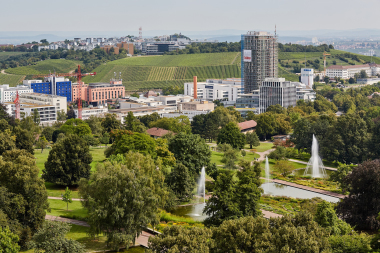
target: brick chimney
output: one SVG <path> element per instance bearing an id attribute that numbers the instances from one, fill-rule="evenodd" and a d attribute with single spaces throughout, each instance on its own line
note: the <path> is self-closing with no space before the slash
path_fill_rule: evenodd
<path id="1" fill-rule="evenodd" d="M 194 91 L 194 99 L 197 99 L 197 76 L 193 76 Z"/>

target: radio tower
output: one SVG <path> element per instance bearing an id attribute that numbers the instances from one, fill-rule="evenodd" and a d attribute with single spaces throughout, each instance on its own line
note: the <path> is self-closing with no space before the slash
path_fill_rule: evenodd
<path id="1" fill-rule="evenodd" d="M 16 98 L 14 101 L 15 106 L 16 110 L 16 115 L 15 113 L 16 119 L 20 119 L 20 109 L 19 94 L 17 89 Z"/>
<path id="2" fill-rule="evenodd" d="M 139 38 L 141 41 L 142 37 L 142 27 L 140 27 L 139 30 Z"/>

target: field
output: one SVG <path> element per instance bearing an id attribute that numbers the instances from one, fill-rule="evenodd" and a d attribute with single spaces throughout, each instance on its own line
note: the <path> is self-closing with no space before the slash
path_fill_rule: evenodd
<path id="1" fill-rule="evenodd" d="M 11 86 L 16 86 L 18 84 L 22 83 L 25 77 L 24 75 L 14 75 L 4 74 L 0 73 L 0 85 L 5 84 L 9 84 Z"/>
<path id="2" fill-rule="evenodd" d="M 223 157 L 223 153 L 219 152 L 212 151 L 211 160 L 211 162 L 216 164 L 217 165 L 224 165 L 221 161 Z M 256 154 L 250 152 L 247 152 L 245 157 L 241 157 L 241 155 L 238 156 L 239 159 L 243 159 L 247 161 L 254 161 L 255 158 L 259 158 L 259 156 L 260 155 Z M 238 162 L 237 160 L 236 165 Z"/>
<path id="3" fill-rule="evenodd" d="M 77 65 L 80 62 L 75 62 L 70 60 L 58 59 L 54 59 L 49 60 L 41 61 L 33 65 L 25 66 L 14 68 L 10 68 L 5 70 L 6 73 L 18 75 L 29 75 L 48 74 L 55 71 L 58 73 L 66 73 L 76 69 Z"/>
<path id="4" fill-rule="evenodd" d="M 11 56 L 22 55 L 22 54 L 26 54 L 26 52 L 0 52 L 0 61 L 5 60 Z"/>
<path id="5" fill-rule="evenodd" d="M 84 77 L 84 81 L 88 83 L 93 82 L 107 82 L 114 77 L 114 73 L 122 74 L 123 83 L 127 90 L 133 90 L 159 88 L 163 88 L 178 85 L 183 86 L 184 82 L 192 82 L 193 76 L 197 76 L 199 81 L 204 81 L 210 78 L 214 78 L 218 79 L 234 77 L 240 77 L 240 53 L 234 52 L 230 53 L 196 54 L 192 55 L 173 55 L 157 56 L 135 57 L 122 59 L 110 62 L 104 65 L 99 66 L 94 70 L 98 74 L 95 76 Z"/>

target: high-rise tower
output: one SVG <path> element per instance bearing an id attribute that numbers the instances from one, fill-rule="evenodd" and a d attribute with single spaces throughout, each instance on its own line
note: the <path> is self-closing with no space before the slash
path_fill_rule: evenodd
<path id="1" fill-rule="evenodd" d="M 242 85 L 244 89 L 244 93 L 250 93 L 254 90 L 257 90 L 265 78 L 276 78 L 278 74 L 278 52 L 277 35 L 273 35 L 267 32 L 249 32 L 241 36 L 241 71 Z"/>

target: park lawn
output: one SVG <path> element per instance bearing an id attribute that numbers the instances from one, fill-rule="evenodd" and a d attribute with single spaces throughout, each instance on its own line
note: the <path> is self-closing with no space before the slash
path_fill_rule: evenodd
<path id="1" fill-rule="evenodd" d="M 305 166 L 307 165 L 298 163 L 290 161 L 289 161 L 289 162 L 294 168 L 295 169 L 299 169 L 307 167 Z M 268 159 L 270 170 L 270 172 L 276 172 L 275 171 L 274 166 L 276 162 L 276 160 L 272 159 Z M 265 160 L 261 162 L 262 172 L 262 176 L 265 176 Z M 272 173 L 271 173 L 270 178 L 274 178 L 273 177 Z"/>
<path id="2" fill-rule="evenodd" d="M 51 211 L 51 212 L 46 214 L 61 217 L 66 217 L 74 219 L 83 220 L 87 217 L 87 210 L 83 208 L 81 203 L 79 202 L 81 201 L 71 201 L 73 202 L 68 204 L 68 208 L 69 210 L 67 212 L 67 205 L 65 201 L 53 199 L 48 199 L 49 203 Z"/>
<path id="3" fill-rule="evenodd" d="M 256 150 L 256 152 L 264 152 L 270 149 L 272 149 L 273 145 L 273 143 L 271 142 L 260 142 L 260 145 L 256 147 L 254 147 L 252 148 Z M 250 148 L 249 144 L 246 144 L 245 148 L 248 149 Z"/>
<path id="4" fill-rule="evenodd" d="M 217 165 L 224 165 L 221 161 L 223 157 L 223 153 L 214 151 L 212 151 L 211 160 L 211 162 L 216 164 Z M 249 161 L 253 161 L 256 159 L 254 158 L 259 158 L 259 155 L 254 153 L 248 152 L 247 152 L 245 157 L 243 157 L 244 160 Z M 239 158 L 241 159 L 242 157 L 240 156 Z M 237 160 L 236 165 L 238 162 Z"/>
<path id="5" fill-rule="evenodd" d="M 91 149 L 90 147 L 90 152 L 93 158 L 93 160 L 91 164 L 91 171 L 94 172 L 97 164 L 102 162 L 105 161 L 106 157 L 105 158 L 104 152 L 106 148 L 102 147 L 103 148 L 93 147 Z"/>
<path id="6" fill-rule="evenodd" d="M 264 209 L 264 210 L 273 212 L 279 214 L 286 215 L 284 214 L 289 214 L 293 215 L 300 211 L 301 211 L 301 204 L 309 202 L 315 202 L 308 199 L 303 199 L 293 198 L 282 196 L 270 196 L 264 195 L 260 197 L 259 205 L 260 209 Z"/>

